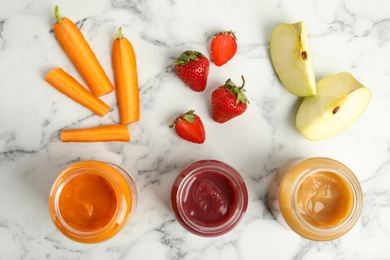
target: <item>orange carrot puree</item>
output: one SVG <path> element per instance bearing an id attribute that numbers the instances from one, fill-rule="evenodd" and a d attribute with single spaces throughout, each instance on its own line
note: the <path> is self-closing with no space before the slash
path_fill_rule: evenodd
<path id="1" fill-rule="evenodd" d="M 59 198 L 59 208 L 64 221 L 70 226 L 75 229 L 86 232 L 100 229 L 107 225 L 114 216 L 117 206 L 117 200 L 114 191 L 109 183 L 101 176 L 94 174 L 81 174 L 68 181 L 63 188 Z"/>

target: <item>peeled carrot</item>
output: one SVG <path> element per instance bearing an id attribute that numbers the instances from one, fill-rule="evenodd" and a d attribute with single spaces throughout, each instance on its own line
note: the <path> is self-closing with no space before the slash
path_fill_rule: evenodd
<path id="1" fill-rule="evenodd" d="M 56 68 L 48 73 L 45 80 L 59 91 L 75 101 L 80 104 L 89 109 L 95 113 L 100 116 L 104 116 L 111 108 L 102 101 L 96 97 L 91 93 L 75 79 L 67 73 L 60 68 Z"/>
<path id="2" fill-rule="evenodd" d="M 128 129 L 126 125 L 120 124 L 115 125 L 109 125 L 90 128 L 83 129 L 79 129 L 65 130 L 61 131 L 61 142 L 100 142 L 117 141 L 130 142 L 130 137 Z"/>
<path id="3" fill-rule="evenodd" d="M 119 106 L 120 120 L 122 124 L 127 124 L 135 122 L 139 120 L 140 110 L 139 98 L 138 79 L 135 53 L 132 44 L 122 35 L 122 28 L 120 27 L 115 35 L 116 37 L 113 44 L 112 58 L 115 77 L 116 92 Z"/>
<path id="4" fill-rule="evenodd" d="M 59 13 L 59 8 L 57 5 L 54 10 L 55 16 L 57 21 L 54 25 L 54 31 L 58 41 L 81 75 L 95 96 L 99 97 L 113 91 L 114 87 L 103 69 L 89 45 L 80 31 L 72 21 L 65 17 L 61 17 Z"/>

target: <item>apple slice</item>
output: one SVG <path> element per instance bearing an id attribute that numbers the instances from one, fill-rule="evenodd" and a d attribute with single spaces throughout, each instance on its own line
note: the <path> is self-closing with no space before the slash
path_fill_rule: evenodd
<path id="1" fill-rule="evenodd" d="M 316 141 L 326 139 L 342 131 L 352 124 L 364 111 L 370 102 L 371 96 L 371 91 L 360 83 L 349 73 L 345 72 L 329 75 L 317 83 L 317 95 L 304 98 L 299 108 L 296 118 L 296 124 L 297 128 L 307 139 Z"/>
<path id="2" fill-rule="evenodd" d="M 311 51 L 309 46 L 308 37 L 304 23 L 303 21 L 293 24 L 288 24 L 284 23 L 277 26 L 273 32 L 270 43 L 270 52 L 273 65 L 278 76 L 283 85 L 293 94 L 301 97 L 316 95 L 316 84 Z"/>

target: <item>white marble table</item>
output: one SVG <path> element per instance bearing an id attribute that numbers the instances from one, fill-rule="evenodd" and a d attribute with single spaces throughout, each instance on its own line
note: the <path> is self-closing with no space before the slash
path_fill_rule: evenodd
<path id="1" fill-rule="evenodd" d="M 300 1 L 271 1 L 259 0 L 237 1 L 117 0 L 59 1 L 37 0 L 0 0 L 0 259 L 390 259 L 390 86 L 390 2 L 386 0 Z M 113 34 L 120 25 L 136 50 L 140 84 L 141 120 L 129 126 L 132 143 L 62 143 L 59 139 L 59 130 L 117 123 L 119 119 L 115 93 L 101 98 L 114 109 L 102 118 L 85 109 L 58 92 L 43 80 L 50 69 L 61 67 L 83 83 L 80 76 L 57 42 L 52 29 L 55 19 L 53 13 L 55 3 L 60 6 L 62 14 L 77 23 L 112 81 L 111 53 Z M 364 195 L 363 213 L 356 226 L 344 236 L 331 242 L 315 242 L 304 239 L 281 226 L 272 216 L 267 205 L 267 189 L 272 176 L 279 167 L 293 158 L 323 156 L 341 161 L 354 171 L 361 183 Z M 281 22 L 291 23 L 305 20 L 313 55 L 317 81 L 329 74 L 348 71 L 373 92 L 370 105 L 360 118 L 345 131 L 327 140 L 315 142 L 305 139 L 295 128 L 294 120 L 300 99 L 292 95 L 281 85 L 270 63 L 269 43 L 272 30 Z M 68 239 L 56 229 L 50 218 L 47 203 L 50 188 L 57 175 L 73 162 L 90 159 L 112 162 L 126 169 L 135 180 L 139 194 L 139 204 L 135 215 L 119 234 L 105 242 L 93 245 L 79 244 Z M 216 159 L 228 163 L 241 173 L 248 187 L 249 205 L 243 220 L 232 232 L 218 238 L 203 238 L 190 234 L 179 225 L 170 209 L 170 189 L 175 178 L 186 165 L 201 159 Z M 174 75 L 172 62 L 181 52 L 190 49 L 201 51 L 210 58 L 209 47 L 213 35 L 219 31 L 233 29 L 238 38 L 238 54 L 222 68 L 211 65 L 208 86 L 203 93 L 192 92 Z M 249 108 L 242 116 L 222 125 L 211 120 L 210 96 L 213 90 L 230 78 L 240 84 L 240 75 L 245 75 Z M 198 145 L 183 141 L 168 126 L 176 115 L 193 108 L 202 118 L 206 128 L 206 143 Z"/>

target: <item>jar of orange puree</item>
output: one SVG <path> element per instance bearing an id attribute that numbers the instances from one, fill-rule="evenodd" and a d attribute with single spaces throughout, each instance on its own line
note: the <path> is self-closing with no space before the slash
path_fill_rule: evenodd
<path id="1" fill-rule="evenodd" d="M 317 241 L 325 241 L 335 239 L 341 236 L 350 230 L 356 223 L 360 215 L 362 208 L 363 197 L 361 188 L 357 179 L 350 169 L 338 161 L 331 159 L 318 157 L 291 161 L 282 167 L 274 176 L 269 187 L 268 198 L 270 208 L 274 216 L 280 223 L 296 232 L 300 236 Z"/>
<path id="2" fill-rule="evenodd" d="M 57 228 L 66 236 L 75 241 L 85 243 L 96 243 L 104 241 L 112 237 L 120 231 L 127 221 L 133 214 L 135 210 L 137 202 L 137 193 L 135 185 L 130 176 L 122 169 L 115 165 L 97 161 L 83 161 L 74 164 L 65 169 L 56 179 L 51 189 L 49 197 L 49 208 L 52 219 Z"/>

